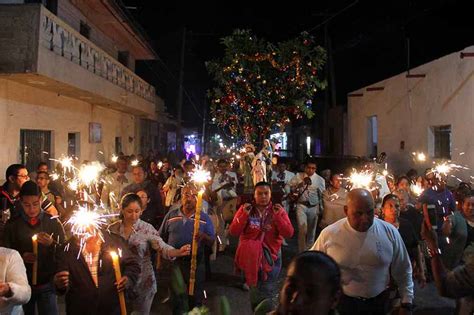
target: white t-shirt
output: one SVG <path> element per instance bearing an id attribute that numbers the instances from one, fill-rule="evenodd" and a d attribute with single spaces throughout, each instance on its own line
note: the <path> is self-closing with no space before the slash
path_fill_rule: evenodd
<path id="1" fill-rule="evenodd" d="M 344 294 L 353 297 L 371 298 L 380 294 L 388 287 L 391 274 L 397 285 L 403 303 L 411 303 L 413 299 L 413 291 L 412 268 L 408 254 L 398 230 L 390 224 L 376 218 L 367 232 L 359 232 L 353 229 L 346 217 L 329 226 L 323 230 L 311 250 L 316 250 L 324 252 L 333 258 L 338 264 L 341 269 L 342 282 Z"/>

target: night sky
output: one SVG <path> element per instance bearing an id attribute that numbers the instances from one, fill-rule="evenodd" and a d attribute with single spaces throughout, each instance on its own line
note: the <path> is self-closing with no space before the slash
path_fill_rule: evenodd
<path id="1" fill-rule="evenodd" d="M 347 93 L 359 88 L 407 70 L 407 38 L 410 38 L 410 62 L 411 68 L 474 44 L 474 22 L 471 5 L 473 1 L 455 0 L 410 1 L 406 0 L 372 1 L 289 1 L 276 5 L 274 0 L 262 5 L 263 1 L 243 2 L 218 1 L 214 2 L 172 3 L 157 1 L 123 0 L 130 12 L 147 33 L 161 60 L 138 64 L 137 72 L 156 85 L 158 92 L 165 100 L 169 113 L 176 114 L 177 83 L 183 25 L 186 27 L 185 88 L 183 115 L 184 125 L 200 127 L 206 99 L 206 90 L 212 85 L 203 62 L 223 55 L 223 50 L 219 42 L 220 38 L 231 33 L 234 28 L 252 29 L 257 36 L 273 41 L 287 40 L 306 30 L 310 30 L 320 44 L 324 46 L 324 27 L 326 23 L 331 40 L 335 67 L 336 88 L 338 104 L 345 105 Z"/>

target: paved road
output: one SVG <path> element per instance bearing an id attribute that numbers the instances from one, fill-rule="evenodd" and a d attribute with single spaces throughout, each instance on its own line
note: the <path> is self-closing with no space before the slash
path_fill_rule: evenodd
<path id="1" fill-rule="evenodd" d="M 205 286 L 206 293 L 208 298 L 205 303 L 210 309 L 213 314 L 218 314 L 219 296 L 224 295 L 228 298 L 232 310 L 232 314 L 245 315 L 251 315 L 248 293 L 241 289 L 241 279 L 233 273 L 233 257 L 237 243 L 237 239 L 231 239 L 231 246 L 218 256 L 217 260 L 212 262 L 212 279 L 207 282 Z M 452 300 L 443 298 L 439 296 L 433 283 L 429 283 L 424 289 L 415 288 L 415 301 L 416 309 L 414 314 L 419 315 L 448 315 L 453 314 L 454 308 L 454 303 Z M 286 267 L 291 259 L 297 252 L 296 232 L 292 240 L 288 240 L 289 246 L 283 248 L 283 269 L 280 278 L 280 285 L 286 272 Z M 153 307 L 153 314 L 171 314 L 169 303 L 159 303 L 167 295 L 161 289 Z"/>

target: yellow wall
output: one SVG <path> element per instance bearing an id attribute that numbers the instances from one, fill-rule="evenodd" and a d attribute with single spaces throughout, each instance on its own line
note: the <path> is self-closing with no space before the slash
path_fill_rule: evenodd
<path id="1" fill-rule="evenodd" d="M 43 90 L 0 78 L 0 135 L 0 146 L 2 150 L 0 157 L 0 177 L 3 177 L 7 165 L 20 162 L 20 129 L 52 130 L 52 149 L 51 156 L 58 158 L 63 154 L 67 154 L 67 138 L 69 132 L 80 132 L 80 160 L 88 159 L 93 160 L 108 159 L 115 150 L 115 136 L 122 136 L 122 147 L 125 154 L 131 154 L 135 152 L 139 141 L 138 132 L 139 119 L 133 115 L 105 108 L 75 99 L 59 95 L 55 93 Z M 102 144 L 89 144 L 89 122 L 97 122 L 102 124 Z M 134 138 L 132 142 L 128 142 L 130 137 Z M 101 150 L 105 155 L 98 154 Z"/>

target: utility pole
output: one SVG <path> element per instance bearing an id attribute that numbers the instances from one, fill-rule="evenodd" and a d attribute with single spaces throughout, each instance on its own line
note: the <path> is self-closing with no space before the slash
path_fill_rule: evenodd
<path id="1" fill-rule="evenodd" d="M 206 152 L 206 144 L 205 139 L 206 139 L 205 135 L 206 131 L 207 111 L 206 97 L 205 96 L 204 103 L 204 109 L 202 125 L 202 129 L 201 144 L 201 155 L 204 155 Z"/>
<path id="2" fill-rule="evenodd" d="M 185 48 L 186 36 L 186 28 L 187 27 L 183 26 L 182 34 L 181 51 L 180 61 L 179 78 L 178 86 L 177 105 L 177 122 L 176 147 L 177 155 L 181 160 L 184 150 L 183 145 L 184 145 L 183 141 L 182 120 L 183 93 L 184 75 Z"/>

